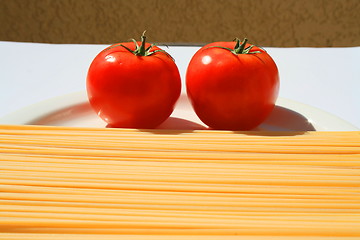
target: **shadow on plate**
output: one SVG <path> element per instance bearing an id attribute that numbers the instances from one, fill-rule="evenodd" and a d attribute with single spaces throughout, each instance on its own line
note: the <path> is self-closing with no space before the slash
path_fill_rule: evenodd
<path id="1" fill-rule="evenodd" d="M 284 107 L 279 106 L 275 106 L 275 108 L 267 119 L 261 125 L 254 129 L 249 131 L 234 131 L 234 133 L 253 135 L 267 135 L 272 136 L 276 135 L 281 136 L 301 135 L 308 131 L 316 131 L 315 127 L 311 124 L 307 118 L 300 114 Z M 171 117 L 165 121 L 158 129 L 167 129 L 172 131 L 164 133 L 173 134 L 179 134 L 183 132 L 190 132 L 193 130 L 202 130 L 211 129 L 192 121 L 178 118 Z M 156 133 L 156 131 L 148 130 L 141 130 L 144 131 Z"/>
<path id="2" fill-rule="evenodd" d="M 315 127 L 311 124 L 307 118 L 296 112 L 280 106 L 275 106 L 274 110 L 268 118 L 258 127 L 248 132 L 250 134 L 254 134 L 261 131 L 263 133 L 276 131 L 285 134 L 301 134 L 301 132 L 312 131 L 316 131 Z M 65 122 L 71 121 L 74 119 L 79 119 L 80 126 L 82 121 L 86 127 L 85 121 L 93 120 L 95 119 L 101 123 L 102 122 L 99 118 L 93 111 L 88 103 L 81 103 L 70 107 L 64 108 L 28 122 L 27 124 L 34 125 L 61 125 Z M 194 130 L 202 130 L 209 129 L 202 124 L 198 119 L 186 119 L 174 117 L 170 117 L 156 129 L 168 130 L 172 130 L 168 132 L 174 134 L 179 134 L 182 132 L 190 132 Z M 192 109 L 187 110 L 192 112 Z M 151 131 L 150 129 L 145 131 Z"/>
<path id="3" fill-rule="evenodd" d="M 155 134 L 174 134 L 189 133 L 194 131 L 195 130 L 205 130 L 210 129 L 206 127 L 193 121 L 188 120 L 171 116 L 159 126 L 155 129 L 141 129 L 141 131 L 154 133 Z M 163 131 L 157 131 L 155 130 L 165 130 Z"/>
<path id="4" fill-rule="evenodd" d="M 195 122 L 188 120 L 180 118 L 170 116 L 167 120 L 164 121 L 161 125 L 154 129 L 138 129 L 139 131 L 152 133 L 155 134 L 176 134 L 189 133 L 194 131 L 195 130 L 204 130 L 208 129 L 208 128 Z M 112 126 L 108 124 L 105 128 L 112 128 Z"/>
<path id="5" fill-rule="evenodd" d="M 312 124 L 307 118 L 297 112 L 284 107 L 276 106 L 270 115 L 256 130 L 260 130 L 281 131 L 316 131 L 315 127 Z"/>
<path id="6" fill-rule="evenodd" d="M 279 106 L 275 106 L 274 109 L 270 115 L 261 125 L 256 128 L 252 130 L 247 132 L 246 134 L 251 135 L 273 136 L 275 135 L 280 136 L 284 136 L 301 135 L 308 131 L 316 131 L 315 127 L 309 121 L 307 118 L 300 114 L 287 108 Z"/>

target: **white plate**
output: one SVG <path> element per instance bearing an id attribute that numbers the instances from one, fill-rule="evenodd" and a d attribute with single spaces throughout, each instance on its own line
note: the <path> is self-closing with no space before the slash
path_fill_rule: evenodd
<path id="1" fill-rule="evenodd" d="M 77 92 L 38 103 L 19 110 L 0 119 L 0 124 L 21 125 L 38 125 L 61 126 L 84 127 L 97 127 L 101 128 L 106 127 L 106 123 L 97 116 L 90 106 L 85 92 Z M 267 120 L 254 130 L 265 131 L 307 131 L 311 130 L 320 131 L 358 131 L 359 129 L 354 126 L 335 116 L 310 106 L 285 99 L 279 98 L 277 102 L 274 110 Z M 179 130 L 200 129 L 205 129 L 207 128 L 199 119 L 194 112 L 185 94 L 182 94 L 173 113 L 159 128 L 164 129 L 175 129 Z"/>

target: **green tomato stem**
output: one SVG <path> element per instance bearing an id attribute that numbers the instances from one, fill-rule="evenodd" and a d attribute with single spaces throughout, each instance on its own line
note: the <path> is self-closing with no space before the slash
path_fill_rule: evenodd
<path id="1" fill-rule="evenodd" d="M 245 38 L 240 46 L 240 52 L 243 53 L 244 53 L 244 51 L 246 44 L 248 40 L 249 39 Z"/>
<path id="2" fill-rule="evenodd" d="M 141 37 L 141 45 L 137 50 L 135 54 L 139 56 L 146 56 L 146 52 L 147 52 L 145 47 L 146 39 L 145 32 L 147 31 L 144 31 Z"/>
<path id="3" fill-rule="evenodd" d="M 236 39 L 236 44 L 234 49 L 234 53 L 237 54 L 242 54 L 246 53 L 244 51 L 246 44 L 248 40 L 249 39 L 245 38 L 244 39 L 242 43 L 240 43 L 240 39 Z"/>
<path id="4" fill-rule="evenodd" d="M 243 42 L 240 42 L 240 39 L 237 38 L 233 40 L 237 42 L 236 43 L 234 49 L 229 48 L 220 46 L 211 46 L 207 48 L 219 48 L 227 50 L 231 52 L 236 55 L 241 54 L 250 54 L 261 53 L 261 51 L 254 51 L 250 52 L 250 51 L 254 46 L 255 45 L 248 46 L 250 47 L 245 48 L 248 41 L 248 39 L 246 38 L 244 38 Z"/>
<path id="5" fill-rule="evenodd" d="M 134 51 L 122 44 L 116 45 L 117 46 L 121 46 L 127 50 L 128 51 L 137 56 L 150 56 L 154 54 L 154 53 L 161 52 L 165 53 L 168 56 L 173 60 L 174 60 L 167 52 L 161 49 L 156 49 L 158 50 L 151 51 L 154 46 L 157 46 L 154 44 L 152 44 L 148 47 L 147 48 L 145 47 L 146 43 L 146 37 L 145 35 L 146 31 L 144 31 L 141 37 L 141 43 L 140 47 L 135 39 L 131 39 L 132 41 L 135 45 L 135 49 Z"/>

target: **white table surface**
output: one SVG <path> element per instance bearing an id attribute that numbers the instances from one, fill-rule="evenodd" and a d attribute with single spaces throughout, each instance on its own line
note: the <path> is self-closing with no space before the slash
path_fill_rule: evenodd
<path id="1" fill-rule="evenodd" d="M 85 91 L 86 77 L 88 68 L 93 58 L 108 45 L 43 44 L 35 43 L 0 42 L 0 118 L 29 105 L 55 97 L 75 92 Z M 280 97 L 292 100 L 318 108 L 342 119 L 360 129 L 360 47 L 342 48 L 272 48 L 265 48 L 277 63 L 280 73 Z M 174 58 L 178 66 L 184 84 L 187 64 L 199 47 L 179 46 L 169 46 L 167 50 Z"/>

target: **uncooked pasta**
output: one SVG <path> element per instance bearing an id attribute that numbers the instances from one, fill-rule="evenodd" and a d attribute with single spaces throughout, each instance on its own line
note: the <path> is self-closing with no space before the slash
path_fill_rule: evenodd
<path id="1" fill-rule="evenodd" d="M 242 132 L 203 130 L 159 130 L 113 129 L 37 126 L 19 126 L 1 125 L 0 130 L 0 239 L 75 239 L 105 239 L 208 240 L 218 239 L 277 240 L 288 239 L 293 240 L 360 239 L 360 132 Z"/>

